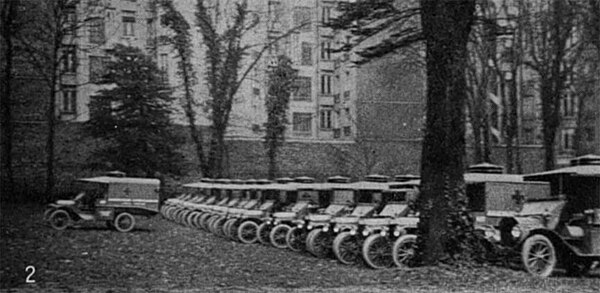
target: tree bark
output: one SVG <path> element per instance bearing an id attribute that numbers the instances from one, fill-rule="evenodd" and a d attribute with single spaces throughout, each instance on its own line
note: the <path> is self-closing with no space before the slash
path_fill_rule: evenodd
<path id="1" fill-rule="evenodd" d="M 12 161 L 12 152 L 14 127 L 12 117 L 12 96 L 11 98 L 14 50 L 13 45 L 13 36 L 14 32 L 13 28 L 17 2 L 10 0 L 5 0 L 2 4 L 1 13 L 2 19 L 2 23 L 3 55 L 3 67 L 4 71 L 2 77 L 2 93 L 0 109 L 1 113 L 0 117 L 2 151 L 0 160 L 2 164 L 2 168 L 0 172 L 2 175 L 2 194 L 12 197 L 14 184 Z"/>
<path id="2" fill-rule="evenodd" d="M 464 114 L 465 104 L 466 86 L 464 70 L 466 62 L 466 47 L 474 15 L 475 1 L 447 1 L 421 0 L 421 22 L 426 43 L 427 83 L 427 116 L 426 127 L 422 150 L 422 164 L 421 168 L 422 186 L 418 207 L 421 213 L 419 225 L 416 261 L 422 264 L 431 265 L 463 253 L 461 244 L 465 231 L 469 231 L 470 219 L 464 215 L 464 190 L 465 118 Z"/>

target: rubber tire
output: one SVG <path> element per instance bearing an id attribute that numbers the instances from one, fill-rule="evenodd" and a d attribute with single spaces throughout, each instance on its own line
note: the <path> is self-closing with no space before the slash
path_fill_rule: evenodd
<path id="1" fill-rule="evenodd" d="M 184 222 L 187 227 L 193 227 L 193 217 L 194 217 L 196 212 L 194 211 L 192 211 L 188 213 L 184 219 Z"/>
<path id="2" fill-rule="evenodd" d="M 227 218 L 223 216 L 221 217 L 219 217 L 213 224 L 213 233 L 218 236 L 225 237 L 223 230 L 224 225 L 227 220 Z"/>
<path id="3" fill-rule="evenodd" d="M 286 241 L 287 247 L 293 251 L 299 252 L 305 250 L 306 248 L 306 244 L 305 246 L 307 234 L 305 230 L 297 227 L 293 227 L 293 228 L 289 230 L 286 236 Z"/>
<path id="4" fill-rule="evenodd" d="M 342 263 L 348 265 L 354 265 L 360 263 L 362 259 L 361 256 L 361 239 L 357 234 L 353 235 L 346 231 L 338 234 L 334 239 L 333 244 L 333 251 L 336 258 Z M 352 248 L 352 250 L 345 249 L 350 247 L 344 244 L 349 241 L 355 243 Z M 349 255 L 351 257 L 345 257 Z"/>
<path id="5" fill-rule="evenodd" d="M 307 237 L 307 246 L 311 249 L 308 251 L 315 256 L 319 258 L 325 258 L 331 254 L 331 248 L 333 240 L 331 236 L 328 232 L 325 232 L 318 228 L 312 230 L 310 234 L 314 235 Z M 322 243 L 320 238 L 322 238 L 324 237 Z"/>
<path id="6" fill-rule="evenodd" d="M 239 225 L 237 232 L 237 237 L 240 241 L 241 242 L 246 244 L 250 244 L 254 243 L 258 241 L 258 237 L 257 236 L 259 225 L 256 223 L 252 221 L 246 221 Z M 249 231 L 244 231 L 248 229 L 252 229 Z M 248 235 L 253 237 L 247 237 Z"/>
<path id="7" fill-rule="evenodd" d="M 205 213 L 201 216 L 200 221 L 200 225 L 201 229 L 208 232 L 208 221 L 211 216 L 211 214 L 207 213 Z"/>
<path id="8" fill-rule="evenodd" d="M 548 277 L 553 273 L 557 266 L 557 262 L 558 262 L 556 250 L 554 243 L 547 237 L 540 234 L 536 234 L 531 236 L 524 241 L 521 251 L 521 260 L 524 267 L 527 272 L 532 275 L 536 277 L 544 278 Z M 533 268 L 529 261 L 529 257 L 532 251 L 537 245 L 541 245 L 541 249 L 547 248 L 547 257 L 546 266 L 540 269 Z"/>
<path id="9" fill-rule="evenodd" d="M 396 239 L 392 248 L 392 255 L 394 263 L 397 267 L 406 267 L 409 260 L 413 257 L 415 252 L 414 249 L 414 245 L 416 244 L 416 240 L 417 236 L 413 234 L 407 234 L 401 236 L 397 239 Z M 403 254 L 399 253 L 406 250 L 406 245 L 411 245 L 411 247 L 407 254 Z"/>
<path id="10" fill-rule="evenodd" d="M 362 255 L 365 262 L 370 268 L 377 269 L 382 269 L 391 267 L 394 265 L 393 258 L 393 245 L 387 236 L 382 236 L 379 234 L 373 234 L 368 237 L 363 244 L 362 249 Z M 383 262 L 373 258 L 371 252 L 375 245 L 380 244 L 382 240 L 387 242 L 382 244 L 387 244 L 387 253 L 383 257 Z"/>
<path id="11" fill-rule="evenodd" d="M 60 209 L 57 209 L 50 214 L 49 218 L 49 222 L 51 227 L 56 230 L 64 230 L 70 225 L 71 225 L 72 220 L 68 212 L 64 210 Z M 59 222 L 55 222 L 60 219 L 64 219 L 63 220 Z"/>
<path id="12" fill-rule="evenodd" d="M 237 241 L 236 233 L 237 229 L 237 227 L 235 224 L 237 223 L 237 219 L 235 218 L 230 218 L 232 219 L 228 219 L 226 223 L 224 224 L 223 229 L 224 235 L 229 239 L 235 241 Z"/>
<path id="13" fill-rule="evenodd" d="M 271 245 L 270 238 L 270 233 L 273 227 L 271 224 L 263 223 L 258 227 L 257 233 L 257 237 L 259 242 L 265 245 Z"/>
<path id="14" fill-rule="evenodd" d="M 53 207 L 49 207 L 51 208 L 47 208 L 44 212 L 43 217 L 43 221 L 45 222 L 49 221 L 50 215 L 57 209 Z"/>
<path id="15" fill-rule="evenodd" d="M 120 213 L 114 218 L 113 223 L 116 230 L 124 233 L 129 232 L 134 228 L 136 223 L 135 218 L 134 216 L 129 213 L 125 212 L 121 212 L 123 213 Z M 130 222 L 130 226 L 121 227 L 119 221 L 125 218 L 128 218 Z"/>
<path id="16" fill-rule="evenodd" d="M 287 234 L 291 229 L 292 228 L 288 225 L 284 224 L 280 224 L 272 228 L 269 236 L 271 244 L 276 248 L 285 249 L 287 248 L 287 244 L 286 239 Z M 279 233 L 280 235 L 277 234 Z"/>

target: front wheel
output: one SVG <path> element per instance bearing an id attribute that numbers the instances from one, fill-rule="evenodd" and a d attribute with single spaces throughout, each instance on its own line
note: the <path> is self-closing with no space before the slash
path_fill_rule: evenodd
<path id="1" fill-rule="evenodd" d="M 55 210 L 50 214 L 49 219 L 49 220 L 51 227 L 57 230 L 63 230 L 67 228 L 70 224 L 71 222 L 71 218 L 69 214 L 64 210 Z"/>
<path id="2" fill-rule="evenodd" d="M 306 234 L 307 236 L 306 230 L 305 230 L 301 228 L 295 227 L 291 229 L 287 232 L 286 239 L 286 243 L 288 247 L 289 248 L 293 251 L 299 252 L 305 249 Z"/>
<path id="3" fill-rule="evenodd" d="M 251 244 L 256 242 L 258 238 L 257 237 L 259 227 L 255 222 L 251 221 L 244 221 L 239 227 L 237 231 L 237 235 L 239 240 L 243 243 L 247 244 Z"/>
<path id="4" fill-rule="evenodd" d="M 394 263 L 392 257 L 392 244 L 389 238 L 385 236 L 381 236 L 380 234 L 373 234 L 366 239 L 363 245 L 362 250 L 362 255 L 364 259 L 368 266 L 374 269 L 382 269 L 391 267 Z"/>
<path id="5" fill-rule="evenodd" d="M 526 239 L 522 247 L 521 254 L 522 262 L 527 272 L 534 276 L 544 278 L 550 276 L 556 267 L 557 263 L 557 259 L 555 246 L 550 239 L 543 235 L 537 234 Z"/>
<path id="6" fill-rule="evenodd" d="M 266 245 L 270 245 L 270 233 L 273 226 L 271 224 L 263 223 L 258 227 L 257 235 L 258 241 L 263 244 Z"/>
<path id="7" fill-rule="evenodd" d="M 135 224 L 135 220 L 134 216 L 129 213 L 125 212 L 122 212 L 117 215 L 114 220 L 114 226 L 117 231 L 122 232 L 128 232 L 132 230 L 134 228 Z"/>
<path id="8" fill-rule="evenodd" d="M 283 249 L 287 248 L 286 236 L 288 232 L 291 228 L 290 226 L 284 224 L 280 224 L 273 228 L 270 233 L 270 241 L 272 245 L 278 248 Z"/>
<path id="9" fill-rule="evenodd" d="M 400 237 L 394 242 L 393 249 L 392 254 L 393 252 L 393 258 L 394 262 L 397 267 L 403 267 L 407 266 L 408 261 L 414 256 L 415 252 L 415 247 L 417 235 L 409 234 L 408 235 L 404 235 Z"/>
<path id="10" fill-rule="evenodd" d="M 332 243 L 332 239 L 331 235 L 327 232 L 322 231 L 322 230 L 317 228 L 317 229 L 312 230 L 307 238 L 307 247 L 310 253 L 319 258 L 324 258 L 328 256 L 331 250 Z"/>
<path id="11" fill-rule="evenodd" d="M 353 235 L 349 232 L 342 232 L 335 237 L 333 243 L 333 251 L 337 259 L 342 263 L 347 265 L 351 265 L 359 263 L 361 259 L 360 239 L 357 235 Z"/>

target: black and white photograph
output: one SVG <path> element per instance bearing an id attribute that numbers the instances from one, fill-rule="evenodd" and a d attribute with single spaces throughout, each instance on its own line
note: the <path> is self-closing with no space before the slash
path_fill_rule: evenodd
<path id="1" fill-rule="evenodd" d="M 600 0 L 0 0 L 0 292 L 453 292 L 531 293 L 536 292 L 600 292 Z"/>

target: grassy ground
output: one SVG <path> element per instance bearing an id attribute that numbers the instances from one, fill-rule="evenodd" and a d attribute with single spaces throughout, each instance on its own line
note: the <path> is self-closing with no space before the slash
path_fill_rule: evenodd
<path id="1" fill-rule="evenodd" d="M 225 240 L 204 232 L 177 225 L 158 216 L 148 220 L 141 218 L 139 228 L 130 233 L 119 233 L 107 229 L 100 222 L 62 231 L 55 231 L 41 222 L 43 207 L 27 205 L 2 205 L 0 212 L 0 288 L 34 292 L 54 290 L 79 292 L 196 290 L 203 291 L 248 291 L 255 292 L 272 291 L 329 292 L 367 292 L 378 291 L 413 292 L 600 292 L 600 272 L 584 278 L 555 277 L 547 279 L 534 279 L 520 271 L 491 266 L 458 269 L 442 267 L 386 270 L 377 271 L 357 266 L 344 266 L 333 260 L 323 260 L 304 254 L 258 245 L 246 245 Z M 35 267 L 35 272 L 31 278 L 35 283 L 25 283 L 28 265 Z"/>

